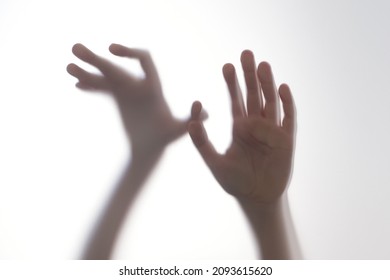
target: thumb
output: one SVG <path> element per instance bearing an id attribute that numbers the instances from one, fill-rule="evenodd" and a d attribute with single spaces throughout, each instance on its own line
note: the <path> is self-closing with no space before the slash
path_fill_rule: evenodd
<path id="1" fill-rule="evenodd" d="M 173 134 L 173 139 L 179 138 L 180 137 L 186 133 L 191 122 L 195 120 L 204 121 L 208 118 L 208 114 L 203 108 L 202 110 L 202 106 L 200 102 L 196 101 L 192 107 L 191 114 L 191 116 L 186 118 L 185 120 L 176 120 L 175 131 Z M 196 107 L 195 109 L 193 108 Z"/>
<path id="2" fill-rule="evenodd" d="M 209 140 L 205 129 L 203 125 L 202 118 L 208 115 L 202 115 L 202 105 L 199 101 L 193 102 L 191 113 L 191 118 L 188 125 L 188 131 L 193 142 L 198 151 L 207 165 L 212 169 L 213 167 L 220 157 L 220 156 L 216 151 L 212 144 Z"/>

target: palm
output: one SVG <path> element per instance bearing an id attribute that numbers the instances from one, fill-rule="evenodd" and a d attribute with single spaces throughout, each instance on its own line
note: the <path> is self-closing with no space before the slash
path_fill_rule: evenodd
<path id="1" fill-rule="evenodd" d="M 127 91 L 123 94 L 116 94 L 115 98 L 126 132 L 132 143 L 134 149 L 144 148 L 149 149 L 155 146 L 163 146 L 169 143 L 181 135 L 185 132 L 186 122 L 177 120 L 173 117 L 168 106 L 163 97 L 160 86 L 149 85 L 144 79 L 140 81 L 136 81 L 136 85 L 129 85 Z M 133 92 L 135 94 L 128 94 Z"/>
<path id="2" fill-rule="evenodd" d="M 96 90 L 108 93 L 115 99 L 128 137 L 130 139 L 133 152 L 136 151 L 149 151 L 155 149 L 162 149 L 166 145 L 184 133 L 186 129 L 187 122 L 177 120 L 173 117 L 163 96 L 162 90 L 157 71 L 149 54 L 145 51 L 137 49 L 132 49 L 119 45 L 114 44 L 110 46 L 110 50 L 114 55 L 138 59 L 145 73 L 145 78 L 137 78 L 118 66 L 99 56 L 80 44 L 76 44 L 73 48 L 73 52 L 77 57 L 99 69 L 102 74 L 93 74 L 86 71 L 74 64 L 68 65 L 68 72 L 80 80 L 77 84 L 78 87 L 85 90 Z"/>
<path id="3" fill-rule="evenodd" d="M 293 146 L 291 140 L 285 132 L 280 129 L 271 126 L 267 132 L 267 138 L 259 140 L 252 135 L 250 130 L 237 129 L 237 127 L 245 127 L 248 125 L 243 123 L 252 121 L 256 124 L 256 128 L 264 133 L 266 131 L 263 126 L 262 120 L 256 119 L 250 120 L 244 119 L 240 121 L 236 121 L 233 131 L 233 142 L 225 154 L 223 159 L 225 163 L 219 171 L 218 178 L 223 178 L 223 174 L 228 174 L 228 178 L 219 181 L 226 191 L 232 194 L 242 196 L 252 196 L 261 201 L 268 201 L 273 199 L 281 194 L 288 182 L 289 175 L 280 175 L 290 173 Z"/>
<path id="4" fill-rule="evenodd" d="M 280 196 L 286 189 L 290 178 L 295 138 L 295 114 L 291 96 L 287 86 L 282 86 L 279 91 L 285 113 L 285 117 L 281 126 L 280 122 L 279 109 L 272 74 L 268 64 L 261 64 L 257 73 L 259 77 L 253 77 L 254 72 L 254 64 L 253 55 L 245 51 L 242 56 L 242 60 L 248 92 L 247 101 L 247 110 L 243 105 L 242 98 L 233 66 L 228 64 L 224 68 L 224 75 L 230 91 L 234 121 L 232 143 L 225 154 L 221 155 L 215 152 L 201 123 L 196 117 L 201 108 L 200 103 L 195 103 L 192 112 L 193 121 L 190 126 L 190 134 L 201 154 L 210 168 L 216 179 L 227 192 L 235 196 L 260 202 L 271 202 Z M 263 106 L 262 94 L 267 103 Z"/>

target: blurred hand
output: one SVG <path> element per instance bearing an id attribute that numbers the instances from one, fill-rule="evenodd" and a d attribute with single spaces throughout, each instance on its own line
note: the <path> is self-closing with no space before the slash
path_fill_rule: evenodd
<path id="1" fill-rule="evenodd" d="M 223 74 L 230 93 L 234 123 L 233 128 L 233 141 L 224 155 L 217 153 L 208 138 L 200 117 L 202 106 L 200 102 L 194 102 L 192 109 L 192 120 L 188 127 L 190 135 L 195 145 L 216 179 L 226 191 L 243 201 L 247 201 L 259 203 L 271 203 L 277 201 L 287 188 L 291 176 L 295 142 L 296 116 L 294 102 L 289 87 L 285 84 L 281 85 L 277 91 L 270 65 L 265 62 L 260 63 L 256 72 L 255 60 L 252 52 L 245 50 L 240 57 L 244 73 L 247 91 L 247 105 L 245 109 L 234 66 L 230 64 L 223 65 Z M 284 116 L 281 124 L 279 97 L 283 103 Z"/>
<path id="2" fill-rule="evenodd" d="M 94 53 L 81 44 L 75 44 L 72 50 L 75 56 L 99 69 L 102 74 L 93 74 L 88 72 L 74 64 L 68 64 L 67 71 L 79 80 L 76 86 L 84 90 L 101 91 L 108 93 L 114 98 L 118 106 L 128 138 L 130 139 L 132 152 L 142 155 L 154 151 L 161 151 L 165 146 L 185 133 L 188 121 L 181 121 L 174 118 L 164 98 L 161 85 L 158 74 L 150 54 L 144 50 L 129 48 L 116 44 L 112 44 L 109 48 L 110 52 L 117 56 L 138 59 L 145 74 L 145 78 L 137 78 L 106 59 L 99 56 Z"/>

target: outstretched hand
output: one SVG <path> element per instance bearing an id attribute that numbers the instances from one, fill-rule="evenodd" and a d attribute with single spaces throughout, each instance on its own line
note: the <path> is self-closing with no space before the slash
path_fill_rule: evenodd
<path id="1" fill-rule="evenodd" d="M 138 59 L 145 74 L 145 78 L 138 78 L 104 58 L 97 55 L 81 44 L 75 44 L 72 50 L 75 56 L 84 61 L 96 67 L 102 74 L 95 74 L 88 72 L 74 64 L 68 64 L 67 71 L 79 80 L 76 86 L 84 90 L 97 91 L 105 92 L 111 95 L 115 100 L 118 106 L 128 138 L 130 138 L 132 153 L 143 155 L 145 152 L 160 151 L 168 144 L 184 134 L 189 120 L 178 120 L 173 117 L 169 108 L 164 98 L 160 81 L 156 68 L 150 55 L 147 51 L 138 49 L 130 48 L 116 44 L 112 44 L 109 48 L 110 52 L 117 56 Z"/>
<path id="2" fill-rule="evenodd" d="M 231 63 L 223 66 L 223 73 L 230 94 L 233 118 L 233 139 L 231 145 L 224 154 L 219 154 L 208 139 L 207 134 L 200 117 L 202 106 L 200 102 L 194 102 L 192 109 L 192 119 L 188 128 L 190 135 L 195 145 L 216 179 L 227 192 L 235 196 L 244 202 L 267 203 L 275 202 L 286 190 L 291 176 L 295 142 L 296 120 L 296 115 L 294 103 L 290 89 L 287 85 L 283 83 L 277 90 L 270 65 L 265 62 L 259 63 L 257 71 L 253 53 L 247 50 L 241 54 L 241 61 L 246 83 L 247 92 L 246 109 L 244 104 L 242 94 L 238 83 L 235 68 Z M 279 97 L 283 105 L 284 117 L 281 123 Z"/>

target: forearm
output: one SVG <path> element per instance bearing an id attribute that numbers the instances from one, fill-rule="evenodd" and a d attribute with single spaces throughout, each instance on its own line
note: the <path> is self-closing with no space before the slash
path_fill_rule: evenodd
<path id="1" fill-rule="evenodd" d="M 115 242 L 117 236 L 118 236 L 121 226 L 139 191 L 157 163 L 162 154 L 162 150 L 158 152 L 154 152 L 142 157 L 133 158 L 132 160 L 127 166 L 118 184 L 112 194 L 90 238 L 83 254 L 82 259 L 109 259 L 111 255 Z"/>
<path id="2" fill-rule="evenodd" d="M 273 203 L 266 204 L 256 203 L 241 200 L 240 203 L 254 231 L 262 258 L 265 259 L 302 259 L 295 230 L 293 224 L 286 193 L 279 200 Z"/>

